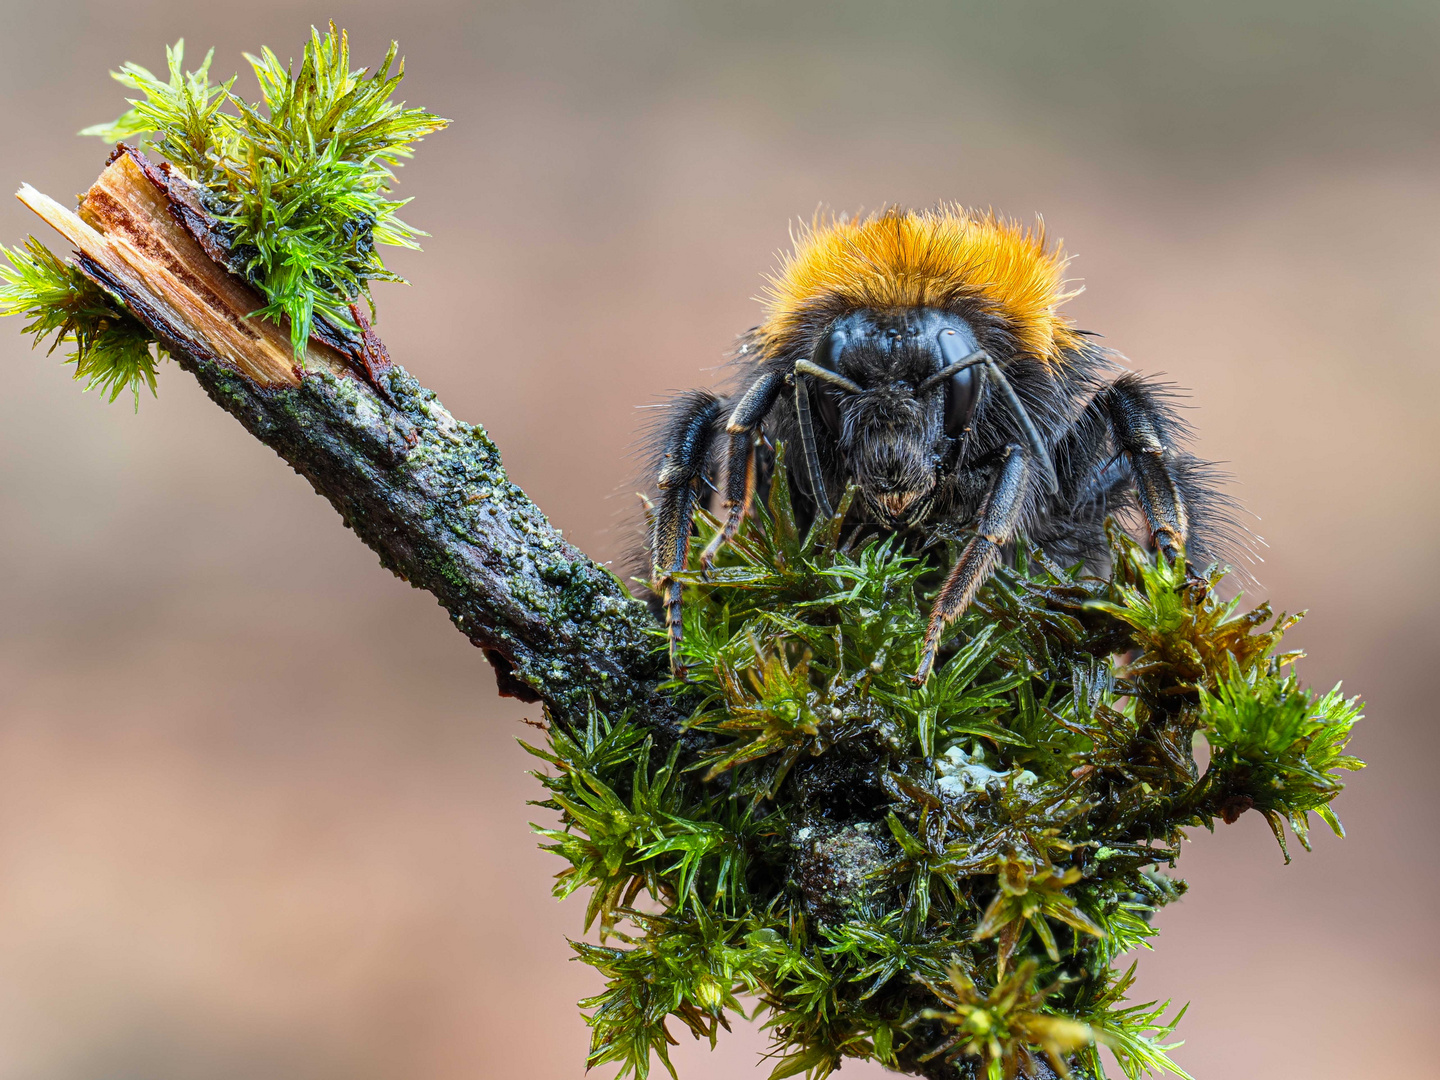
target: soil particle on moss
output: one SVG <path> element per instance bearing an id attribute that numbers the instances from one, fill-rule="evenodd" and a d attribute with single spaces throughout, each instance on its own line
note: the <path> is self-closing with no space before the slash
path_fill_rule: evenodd
<path id="1" fill-rule="evenodd" d="M 876 874 L 896 853 L 896 846 L 883 825 L 867 822 L 839 824 L 816 820 L 795 830 L 791 837 L 791 877 L 808 914 L 822 923 L 837 923 L 874 917 L 885 905 L 881 903 L 884 888 L 877 883 Z"/>

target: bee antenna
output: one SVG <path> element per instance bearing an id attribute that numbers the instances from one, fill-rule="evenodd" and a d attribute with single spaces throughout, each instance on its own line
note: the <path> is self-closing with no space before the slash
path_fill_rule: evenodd
<path id="1" fill-rule="evenodd" d="M 978 350 L 948 365 L 924 380 L 915 390 L 915 396 L 919 397 L 941 385 L 949 378 L 975 365 L 985 363 L 990 359 L 982 350 Z"/>
<path id="2" fill-rule="evenodd" d="M 795 389 L 795 404 L 802 451 L 812 496 L 817 508 L 817 519 L 822 520 L 833 517 L 833 510 L 829 502 L 822 473 L 820 469 L 810 408 L 808 383 L 805 377 L 797 371 L 793 378 Z"/>
<path id="3" fill-rule="evenodd" d="M 794 370 L 799 373 L 826 381 L 851 394 L 859 394 L 864 392 L 859 385 L 837 373 L 807 360 L 802 359 L 795 363 Z"/>
<path id="4" fill-rule="evenodd" d="M 1059 486 L 1049 452 L 1016 392 L 1000 368 L 990 356 L 984 355 L 982 359 L 983 369 L 996 383 L 1020 426 L 1036 464 L 1040 469 L 1048 492 L 1053 495 L 1058 492 Z"/>

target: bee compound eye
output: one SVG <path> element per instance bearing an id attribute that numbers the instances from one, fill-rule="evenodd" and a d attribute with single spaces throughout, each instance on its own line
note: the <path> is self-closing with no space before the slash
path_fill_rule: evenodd
<path id="1" fill-rule="evenodd" d="M 959 434 L 969 423 L 973 415 L 979 394 L 980 385 L 979 366 L 971 366 L 960 371 L 945 381 L 946 432 L 952 436 Z M 964 359 L 974 351 L 974 342 L 953 328 L 944 328 L 938 335 L 941 369 Z"/>
<path id="2" fill-rule="evenodd" d="M 978 397 L 979 381 L 976 368 L 970 368 L 960 372 L 948 380 L 945 390 L 946 424 L 946 432 L 953 436 L 961 432 L 969 423 L 973 415 Z"/>
<path id="3" fill-rule="evenodd" d="M 834 434 L 839 434 L 841 423 L 836 399 L 838 392 L 835 387 L 820 379 L 809 379 L 810 393 L 813 406 L 826 428 Z M 813 351 L 811 362 L 828 370 L 839 373 L 840 359 L 847 343 L 846 330 L 837 328 L 830 331 L 819 341 Z"/>
<path id="4" fill-rule="evenodd" d="M 813 362 L 832 371 L 839 371 L 839 360 L 845 346 L 847 336 L 844 330 L 837 329 L 830 332 L 823 338 L 814 352 Z"/>
<path id="5" fill-rule="evenodd" d="M 838 435 L 840 431 L 841 421 L 837 404 L 837 389 L 818 380 L 812 383 L 817 409 L 822 421 L 828 430 Z"/>

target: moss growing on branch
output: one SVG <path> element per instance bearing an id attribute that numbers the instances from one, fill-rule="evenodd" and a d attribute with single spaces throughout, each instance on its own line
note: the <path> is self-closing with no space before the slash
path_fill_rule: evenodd
<path id="1" fill-rule="evenodd" d="M 413 154 L 412 145 L 449 121 L 390 99 L 405 74 L 395 42 L 375 70 L 351 69 L 348 36 L 332 24 L 323 36 L 313 27 L 297 70 L 263 47 L 259 56 L 245 55 L 259 83 L 262 100 L 251 104 L 231 91 L 236 77 L 216 86 L 208 82 L 213 49 L 196 71 L 183 72 L 183 40 L 167 50 L 168 82 L 133 62 L 125 64 L 113 77 L 142 94 L 118 120 L 82 131 L 114 143 L 138 135 L 210 195 L 209 210 L 227 227 L 234 267 L 258 284 L 269 301 L 261 313 L 273 319 L 289 318 L 294 352 L 301 354 L 317 314 L 336 324 L 354 328 L 350 304 L 368 294 L 370 280 L 403 281 L 384 267 L 377 245 L 417 248 L 421 232 L 397 217 L 407 201 L 388 198 L 397 167 Z"/>
<path id="2" fill-rule="evenodd" d="M 219 85 L 209 81 L 213 49 L 193 72 L 183 70 L 184 41 L 167 50 L 168 78 L 162 79 L 138 64 L 126 63 L 113 77 L 139 94 L 118 120 L 82 131 L 112 142 L 138 137 L 194 184 L 229 253 L 226 266 L 258 288 L 265 301 L 255 314 L 287 325 L 295 357 L 302 357 L 316 318 L 356 331 L 361 302 L 370 306 L 369 282 L 404 280 L 383 266 L 380 245 L 416 248 L 422 233 L 397 216 L 407 201 L 390 198 L 396 170 L 413 152 L 414 144 L 449 121 L 391 99 L 405 73 L 394 42 L 376 69 L 352 69 L 347 35 L 332 24 L 325 35 L 313 29 L 297 66 L 282 62 L 268 47 L 246 57 L 260 85 L 260 102 L 248 102 L 233 92 L 234 77 Z M 141 360 L 154 338 L 134 319 L 94 316 L 96 288 L 33 241 L 25 252 L 0 250 L 10 261 L 0 299 L 0 314 L 26 313 L 39 325 L 61 327 L 56 341 L 75 341 L 78 371 L 114 397 L 126 389 L 155 388 L 154 358 Z"/>
<path id="3" fill-rule="evenodd" d="M 839 517 L 798 534 L 782 470 L 764 509 L 709 575 L 688 574 L 684 658 L 694 682 L 671 688 L 693 702 L 684 737 L 667 747 L 630 718 L 592 715 L 584 732 L 551 725 L 544 780 L 561 825 L 541 832 L 566 863 L 556 895 L 590 890 L 586 923 L 599 922 L 602 944 L 576 943 L 577 955 L 604 975 L 605 989 L 582 1003 L 594 1033 L 589 1062 L 645 1078 L 655 1058 L 667 1067 L 677 1025 L 713 1042 L 731 1012 L 763 1015 L 779 1056 L 771 1077 L 823 1077 L 853 1056 L 929 1077 L 1035 1077 L 1043 1060 L 1058 1072 L 1103 1077 L 1098 1047 L 1109 1046 L 1127 1077 L 1168 1069 L 1174 1018 L 1166 1004 L 1125 1002 L 1134 973 L 1116 962 L 1153 935 L 1149 917 L 1185 889 L 1169 874 L 1186 828 L 1233 820 L 1250 807 L 1306 840 L 1310 812 L 1340 831 L 1329 804 L 1341 788 L 1337 773 L 1361 766 L 1343 750 L 1359 711 L 1355 699 L 1305 690 L 1292 672 L 1298 653 L 1276 653 L 1290 618 L 1221 601 L 1113 530 L 1111 578 L 1096 581 L 1022 549 L 1015 569 L 1000 571 L 949 635 L 948 659 L 923 688 L 912 683 L 935 567 L 885 539 L 842 543 Z M 1209 742 L 1209 766 L 1198 769 L 1192 745 Z M 716 526 L 705 519 L 697 552 Z"/>

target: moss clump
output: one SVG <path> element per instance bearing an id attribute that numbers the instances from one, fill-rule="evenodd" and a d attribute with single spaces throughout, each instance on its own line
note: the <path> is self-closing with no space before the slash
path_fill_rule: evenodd
<path id="1" fill-rule="evenodd" d="M 249 279 L 266 301 L 256 314 L 279 322 L 287 320 L 296 357 L 302 356 L 317 317 L 353 331 L 362 330 L 359 302 L 370 303 L 369 282 L 404 280 L 384 267 L 379 246 L 417 247 L 422 233 L 397 216 L 407 201 L 389 198 L 397 168 L 412 155 L 414 144 L 449 121 L 391 99 L 405 73 L 394 43 L 376 69 L 351 69 L 348 36 L 332 24 L 325 35 L 313 28 L 297 65 L 282 63 L 270 49 L 246 57 L 260 85 L 261 101 L 249 103 L 231 91 L 235 78 L 220 84 L 210 82 L 211 51 L 195 71 L 183 70 L 183 40 L 167 50 L 168 78 L 161 78 L 139 65 L 127 62 L 113 77 L 139 94 L 120 118 L 82 131 L 112 142 L 141 136 L 144 149 L 162 156 L 194 184 L 228 248 L 227 268 Z M 57 344 L 74 341 L 76 373 L 114 398 L 128 388 L 137 398 L 142 385 L 154 392 L 156 354 L 163 356 L 152 333 L 121 305 L 32 239 L 26 249 L 0 251 L 0 314 L 28 315 L 37 340 L 55 330 Z"/>
<path id="2" fill-rule="evenodd" d="M 912 683 L 936 570 L 884 537 L 841 544 L 841 516 L 798 534 L 782 469 L 768 501 L 707 579 L 689 574 L 684 651 L 693 682 L 671 688 L 694 703 L 684 734 L 667 745 L 631 719 L 593 714 L 583 732 L 550 725 L 545 784 L 562 826 L 540 831 L 567 864 L 555 893 L 590 890 L 586 927 L 598 921 L 604 944 L 575 943 L 579 957 L 605 975 L 605 990 L 582 1003 L 594 1032 L 588 1064 L 619 1063 L 621 1075 L 647 1076 L 653 1055 L 670 1068 L 671 1019 L 709 1041 L 747 1001 L 773 1033 L 778 1060 L 771 1077 L 823 1077 L 852 1056 L 928 1077 L 1009 1077 L 1057 1072 L 1103 1077 L 1098 1046 L 1109 1046 L 1128 1078 L 1169 1068 L 1167 1004 L 1124 1002 L 1134 973 L 1116 961 L 1151 936 L 1150 915 L 1185 889 L 1161 868 L 1173 866 L 1184 830 L 1258 809 L 1283 843 L 1285 824 L 1305 843 L 1310 811 L 1341 831 L 1328 805 L 1341 788 L 1336 772 L 1361 766 L 1343 751 L 1358 712 L 1356 700 L 1304 690 L 1292 671 L 1298 655 L 1276 653 L 1291 619 L 1223 602 L 1113 530 L 1111 578 L 1091 579 L 1021 549 L 1014 568 L 1000 571 L 950 633 L 947 659 L 923 688 Z M 1209 766 L 1198 769 L 1192 749 L 1199 737 L 1210 743 Z M 699 549 L 716 526 L 705 519 Z"/>
<path id="3" fill-rule="evenodd" d="M 139 65 L 127 62 L 113 78 L 141 95 L 118 120 L 82 131 L 112 143 L 138 135 L 199 186 L 212 212 L 227 231 L 234 267 L 259 285 L 268 302 L 260 313 L 277 321 L 288 317 L 296 357 L 302 355 L 316 315 L 355 330 L 350 304 L 367 293 L 370 280 L 403 280 L 383 267 L 377 244 L 416 248 L 421 233 L 397 217 L 406 201 L 388 198 L 397 167 L 412 155 L 412 145 L 449 121 L 390 99 L 405 75 L 395 42 L 375 70 L 351 68 L 348 36 L 332 23 L 324 36 L 313 26 L 297 67 L 283 62 L 266 46 L 258 56 L 245 54 L 261 90 L 261 101 L 249 103 L 231 91 L 235 78 L 218 85 L 208 80 L 213 48 L 195 71 L 183 71 L 183 40 L 167 50 L 168 81 Z"/>

